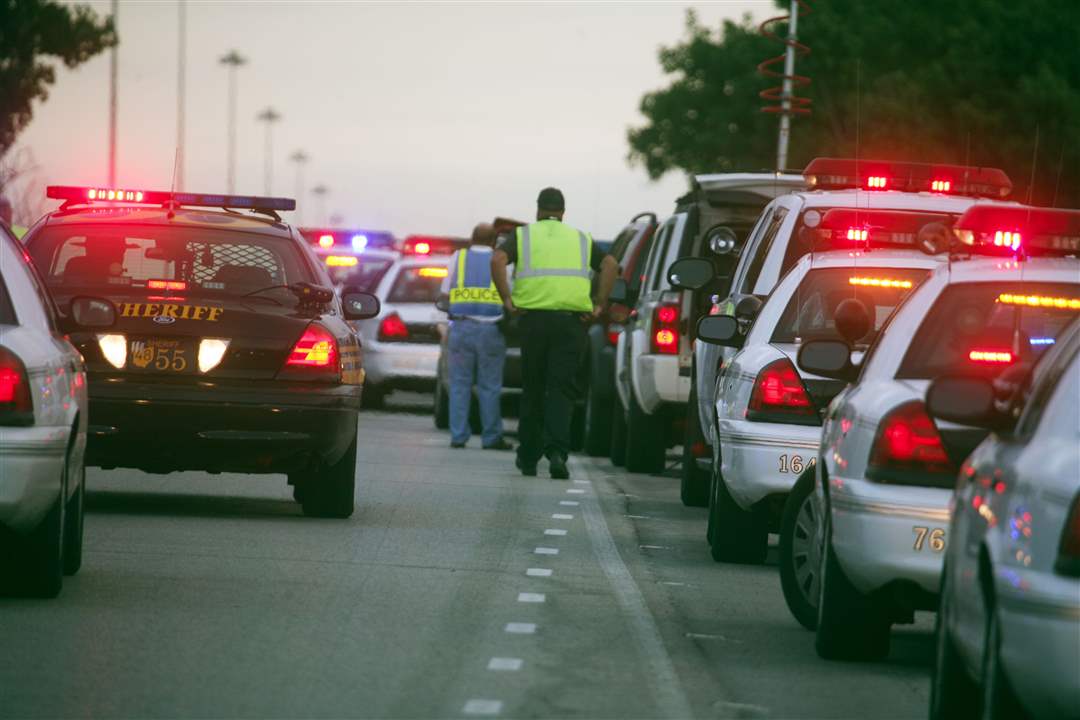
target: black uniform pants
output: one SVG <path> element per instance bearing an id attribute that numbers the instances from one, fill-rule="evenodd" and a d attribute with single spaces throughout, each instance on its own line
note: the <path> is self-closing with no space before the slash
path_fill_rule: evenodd
<path id="1" fill-rule="evenodd" d="M 576 377 L 585 344 L 585 327 L 581 320 L 581 313 L 531 310 L 522 315 L 520 322 L 523 393 L 520 413 L 518 458 L 523 465 L 535 465 L 543 454 L 550 458 L 557 455 L 564 458 L 569 454 L 572 417 L 577 396 Z"/>

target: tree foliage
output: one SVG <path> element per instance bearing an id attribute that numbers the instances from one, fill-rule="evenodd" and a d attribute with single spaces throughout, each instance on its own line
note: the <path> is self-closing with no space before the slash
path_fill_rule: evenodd
<path id="1" fill-rule="evenodd" d="M 17 134 L 28 125 L 32 117 L 34 100 L 47 100 L 49 86 L 55 82 L 55 68 L 50 60 L 55 59 L 72 69 L 117 42 L 111 19 L 100 20 L 89 6 L 63 4 L 49 0 L 0 0 L 0 157 L 14 144 Z"/>
<path id="2" fill-rule="evenodd" d="M 1080 3 L 1075 0 L 951 0 L 944 2 L 867 3 L 863 0 L 814 0 L 811 13 L 799 17 L 799 40 L 811 47 L 811 54 L 798 60 L 796 71 L 813 79 L 799 94 L 813 99 L 811 116 L 794 118 L 789 166 L 798 168 L 817 155 L 855 156 L 889 159 L 999 165 L 1013 177 L 1017 198 L 1026 199 L 1038 133 L 1034 201 L 1080 207 Z M 670 86 L 645 95 L 640 105 L 647 124 L 629 131 L 630 161 L 642 163 L 654 179 L 671 170 L 693 172 L 773 167 L 775 160 L 777 117 L 761 112 L 760 91 L 778 83 L 755 73 L 759 62 L 783 52 L 782 44 L 764 37 L 747 18 L 738 23 L 725 22 L 719 33 L 704 27 L 688 12 L 686 36 L 674 46 L 660 49 L 660 64 L 671 79 Z"/>

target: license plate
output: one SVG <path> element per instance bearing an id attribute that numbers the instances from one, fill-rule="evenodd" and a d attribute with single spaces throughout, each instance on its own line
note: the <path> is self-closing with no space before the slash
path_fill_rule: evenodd
<path id="1" fill-rule="evenodd" d="M 129 351 L 129 364 L 131 369 L 139 371 L 180 374 L 193 371 L 195 360 L 193 343 L 186 339 L 168 339 L 153 338 L 149 339 L 131 339 Z"/>

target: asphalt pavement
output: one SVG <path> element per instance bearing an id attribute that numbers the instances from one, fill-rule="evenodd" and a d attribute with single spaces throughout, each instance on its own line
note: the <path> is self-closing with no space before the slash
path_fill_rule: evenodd
<path id="1" fill-rule="evenodd" d="M 320 717 L 631 717 L 924 718 L 932 653 L 932 618 L 920 616 L 916 626 L 895 630 L 891 657 L 880 663 L 825 663 L 814 655 L 813 638 L 787 614 L 773 558 L 762 568 L 713 564 L 704 541 L 704 511 L 679 504 L 676 476 L 629 475 L 603 461 L 575 457 L 570 481 L 519 477 L 510 453 L 448 447 L 448 439 L 417 406 L 361 416 L 357 511 L 349 521 L 304 519 L 282 477 L 180 473 L 158 476 L 128 470 L 89 470 L 85 565 L 55 601 L 0 599 L 0 717 Z"/>

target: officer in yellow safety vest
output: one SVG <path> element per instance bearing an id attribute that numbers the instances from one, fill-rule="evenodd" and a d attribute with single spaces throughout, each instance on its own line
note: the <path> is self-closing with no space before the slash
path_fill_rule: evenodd
<path id="1" fill-rule="evenodd" d="M 516 465 L 524 476 L 536 476 L 539 459 L 546 454 L 553 479 L 569 479 L 567 460 L 570 444 L 570 426 L 577 394 L 575 378 L 586 344 L 586 324 L 600 317 L 618 273 L 618 263 L 598 247 L 590 235 L 562 222 L 566 204 L 561 190 L 550 187 L 539 192 L 537 222 L 517 228 L 516 235 L 497 247 L 491 261 L 492 277 L 507 312 L 522 313 L 520 324 L 523 386 Z M 595 298 L 591 297 L 590 269 L 600 274 Z M 514 264 L 514 280 L 512 292 L 506 274 L 506 266 Z"/>
<path id="2" fill-rule="evenodd" d="M 470 248 L 459 250 L 453 257 L 442 291 L 449 296 L 449 311 L 450 323 L 447 347 L 449 390 L 449 422 L 452 448 L 464 448 L 470 437 L 469 410 L 475 385 L 482 427 L 482 445 L 484 449 L 509 450 L 514 447 L 504 439 L 501 412 L 501 396 L 506 345 L 499 322 L 503 316 L 503 303 L 491 278 L 491 257 L 496 235 L 492 225 L 480 224 L 473 230 Z"/>

